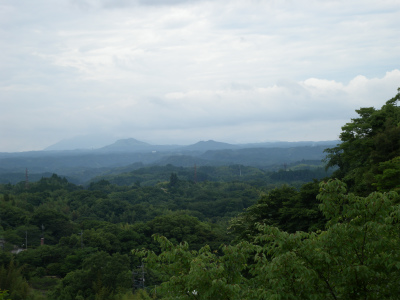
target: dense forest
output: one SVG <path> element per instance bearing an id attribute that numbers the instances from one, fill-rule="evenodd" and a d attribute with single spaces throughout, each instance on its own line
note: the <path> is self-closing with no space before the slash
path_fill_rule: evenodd
<path id="1" fill-rule="evenodd" d="M 0 184 L 0 299 L 86 300 L 113 299 L 316 299 L 397 299 L 400 292 L 400 196 L 400 108 L 396 106 L 400 99 L 400 92 L 379 109 L 361 107 L 357 112 L 359 116 L 343 126 L 338 146 L 326 149 L 325 167 L 306 160 L 284 166 L 281 170 L 264 170 L 255 166 L 233 164 L 229 165 L 189 167 L 172 165 L 139 167 L 125 172 L 110 172 L 94 179 L 85 185 L 72 184 L 67 178 L 54 174 L 32 181 Z"/>

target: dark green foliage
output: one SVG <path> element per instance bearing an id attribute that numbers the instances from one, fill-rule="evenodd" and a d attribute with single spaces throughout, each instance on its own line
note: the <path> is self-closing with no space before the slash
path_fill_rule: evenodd
<path id="1" fill-rule="evenodd" d="M 44 245 L 33 249 L 29 249 L 28 251 L 24 251 L 17 255 L 17 259 L 20 264 L 25 266 L 24 270 L 28 277 L 43 276 L 47 275 L 52 276 L 56 276 L 64 275 L 61 269 L 62 261 L 70 250 L 59 247 L 48 245 Z M 40 271 L 37 271 L 39 267 Z"/>
<path id="2" fill-rule="evenodd" d="M 28 217 L 28 213 L 24 210 L 20 208 L 17 207 L 11 203 L 1 203 L 0 206 L 0 224 L 4 229 L 13 228 L 23 224 L 26 224 Z"/>
<path id="3" fill-rule="evenodd" d="M 121 291 L 127 291 L 132 285 L 130 267 L 130 258 L 126 255 L 121 255 L 118 253 L 111 255 L 101 251 L 92 254 L 84 259 L 82 264 L 82 268 L 68 273 L 51 294 L 50 297 L 53 299 L 68 300 L 75 300 L 78 295 L 86 299 L 113 299 L 116 294 Z"/>
<path id="4" fill-rule="evenodd" d="M 57 174 L 53 174 L 51 177 L 47 178 L 45 177 L 39 180 L 39 181 L 35 183 L 31 183 L 29 186 L 29 191 L 32 192 L 51 191 L 60 190 L 60 189 L 68 191 L 72 191 L 80 189 L 79 187 L 73 184 L 69 183 L 67 179 L 65 177 L 61 178 Z"/>
<path id="5" fill-rule="evenodd" d="M 215 250 L 222 242 L 226 241 L 222 234 L 219 234 L 213 230 L 210 224 L 208 224 L 201 222 L 195 217 L 190 216 L 183 212 L 179 212 L 177 213 L 160 216 L 147 223 L 151 233 L 154 234 L 158 234 L 167 237 L 173 242 L 177 243 L 186 242 L 190 243 L 190 244 L 193 249 L 197 249 L 206 244 L 212 245 Z"/>
<path id="6" fill-rule="evenodd" d="M 184 180 L 179 178 L 172 187 L 167 181 L 152 187 L 134 185 L 130 187 L 117 186 L 104 180 L 93 184 L 86 190 L 72 185 L 62 178 L 54 175 L 49 179 L 44 178 L 37 183 L 32 183 L 31 188 L 25 189 L 24 185 L 0 185 L 0 190 L 4 193 L 0 200 L 2 235 L 6 241 L 4 250 L 11 251 L 16 245 L 25 249 L 28 240 L 28 250 L 18 254 L 15 258 L 19 265 L 24 265 L 23 274 L 34 286 L 54 290 L 48 295 L 70 297 L 105 297 L 110 299 L 123 291 L 127 286 L 122 279 L 115 281 L 116 288 L 106 285 L 103 280 L 110 281 L 107 274 L 97 276 L 98 269 L 88 267 L 87 259 L 98 253 L 103 253 L 105 262 L 111 256 L 129 254 L 133 248 L 145 247 L 159 252 L 159 247 L 150 236 L 156 233 L 162 234 L 177 242 L 190 241 L 192 249 L 199 249 L 208 243 L 213 249 L 217 249 L 221 243 L 229 243 L 231 237 L 226 235 L 225 227 L 228 219 L 253 203 L 261 191 L 244 182 L 197 182 Z M 158 275 L 149 273 L 149 283 L 158 281 Z M 55 276 L 62 281 L 54 288 L 57 281 L 45 276 Z M 4 255 L 4 262 L 9 263 L 10 257 Z M 228 167 L 226 171 L 231 172 L 239 169 Z M 40 247 L 40 241 L 43 236 L 45 245 Z M 128 269 L 132 267 L 129 262 L 123 265 Z M 89 276 L 96 278 L 95 282 L 88 280 Z M 135 265 L 141 264 L 136 260 Z M 246 174 L 245 167 L 242 174 Z"/>
<path id="7" fill-rule="evenodd" d="M 178 183 L 178 177 L 176 173 L 171 173 L 170 177 L 169 186 L 172 187 L 176 186 Z"/>
<path id="8" fill-rule="evenodd" d="M 349 123 L 342 127 L 342 132 L 340 136 L 342 143 L 336 147 L 324 150 L 328 153 L 326 160 L 328 167 L 336 166 L 340 168 L 335 172 L 333 176 L 344 180 L 352 191 L 365 195 L 375 190 L 376 176 L 379 172 L 379 164 L 394 158 L 400 156 L 400 108 L 396 105 L 400 98 L 400 91 L 395 97 L 390 100 L 379 110 L 372 107 L 356 110 L 360 117 L 354 119 Z"/>
<path id="9" fill-rule="evenodd" d="M 46 243 L 53 244 L 58 243 L 59 239 L 64 236 L 68 236 L 76 230 L 74 224 L 70 222 L 69 218 L 65 215 L 53 209 L 40 208 L 31 215 L 30 222 L 33 225 L 35 225 L 42 230 L 44 234 L 43 238 L 45 239 Z"/>
<path id="10" fill-rule="evenodd" d="M 0 251 L 0 266 L 8 266 L 11 262 L 13 259 L 13 257 L 11 253 L 9 252 L 4 251 Z"/>
<path id="11" fill-rule="evenodd" d="M 318 182 L 314 181 L 307 184 L 303 185 L 299 191 L 292 187 L 284 186 L 272 190 L 265 195 L 261 197 L 255 205 L 251 206 L 244 212 L 237 217 L 232 219 L 230 223 L 230 228 L 231 232 L 237 235 L 239 239 L 252 240 L 258 231 L 257 224 L 262 224 L 275 226 L 281 229 L 292 233 L 298 231 L 313 231 L 324 228 L 325 220 L 318 207 L 319 204 L 316 197 L 319 192 Z"/>
<path id="12" fill-rule="evenodd" d="M 29 280 L 29 283 L 33 289 L 38 290 L 44 291 L 45 290 L 49 290 L 55 287 L 58 283 L 59 279 L 55 277 L 34 277 Z"/>
<path id="13" fill-rule="evenodd" d="M 377 189 L 379 191 L 388 191 L 392 190 L 396 191 L 400 191 L 400 155 L 391 160 L 380 163 L 378 168 L 379 172 L 375 177 L 375 181 L 373 184 Z"/>
<path id="14" fill-rule="evenodd" d="M 8 264 L 4 265 L 0 265 L 0 290 L 7 290 L 9 295 L 11 299 L 16 300 L 23 300 L 28 299 L 29 291 L 29 285 L 23 277 L 21 268 L 16 266 L 12 259 Z"/>

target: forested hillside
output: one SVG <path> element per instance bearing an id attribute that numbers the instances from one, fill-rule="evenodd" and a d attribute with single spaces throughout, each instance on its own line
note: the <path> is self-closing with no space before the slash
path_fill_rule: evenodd
<path id="1" fill-rule="evenodd" d="M 396 106 L 400 98 L 399 93 L 379 109 L 363 108 L 357 111 L 359 116 L 343 126 L 340 145 L 326 149 L 328 173 L 318 162 L 303 160 L 292 165 L 288 162 L 275 171 L 239 164 L 212 166 L 139 166 L 118 170 L 108 170 L 85 185 L 74 184 L 64 177 L 54 174 L 34 182 L 0 183 L 0 299 L 86 300 L 109 299 L 305 299 L 397 299 L 400 292 L 400 196 L 400 108 Z M 216 154 L 208 151 L 207 158 Z"/>

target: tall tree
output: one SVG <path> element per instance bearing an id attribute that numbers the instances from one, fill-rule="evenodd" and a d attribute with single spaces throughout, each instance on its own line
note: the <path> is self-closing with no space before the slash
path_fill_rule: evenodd
<path id="1" fill-rule="evenodd" d="M 400 155 L 400 108 L 396 105 L 400 98 L 400 87 L 396 96 L 386 102 L 381 109 L 376 109 L 372 107 L 362 108 L 355 111 L 359 114 L 359 118 L 355 118 L 350 122 L 343 126 L 340 138 L 342 142 L 334 148 L 330 148 L 325 150 L 328 154 L 326 159 L 327 163 L 327 167 L 340 167 L 332 176 L 342 180 L 347 183 L 350 189 L 360 194 L 366 195 L 375 189 L 373 183 L 377 182 L 375 177 L 379 172 L 379 164 L 392 159 Z"/>
<path id="2" fill-rule="evenodd" d="M 289 234 L 270 226 L 260 226 L 262 233 L 257 239 L 258 243 L 264 245 L 257 248 L 255 258 L 256 262 L 251 271 L 254 277 L 253 283 L 257 287 L 254 293 L 257 299 L 375 299 L 396 299 L 400 292 L 399 282 L 400 278 L 400 256 L 399 221 L 400 213 L 399 196 L 396 192 L 384 193 L 373 193 L 366 197 L 361 197 L 346 193 L 346 186 L 342 181 L 332 180 L 327 183 L 320 184 L 321 192 L 318 197 L 321 202 L 321 210 L 329 220 L 326 231 L 318 233 L 301 233 Z"/>

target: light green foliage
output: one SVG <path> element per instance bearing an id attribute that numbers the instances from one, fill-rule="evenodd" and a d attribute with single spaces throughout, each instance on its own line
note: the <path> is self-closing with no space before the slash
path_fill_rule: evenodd
<path id="1" fill-rule="evenodd" d="M 316 299 L 396 299 L 400 293 L 400 222 L 400 212 L 399 197 L 396 192 L 382 193 L 373 193 L 366 197 L 361 197 L 346 193 L 346 184 L 337 180 L 332 180 L 320 184 L 320 193 L 318 198 L 321 202 L 320 208 L 329 221 L 326 230 L 312 233 L 298 232 L 290 234 L 268 224 L 258 224 L 260 232 L 253 243 L 241 243 L 235 246 L 224 247 L 221 255 L 217 255 L 205 247 L 198 251 L 189 251 L 186 242 L 176 246 L 163 237 L 155 237 L 161 244 L 163 252 L 159 255 L 149 251 L 140 251 L 135 253 L 146 257 L 145 261 L 150 268 L 157 268 L 163 275 L 163 283 L 158 290 L 165 299 L 291 299 L 295 300 Z"/>
<path id="2" fill-rule="evenodd" d="M 318 198 L 322 201 L 321 209 L 329 220 L 327 230 L 323 232 L 306 234 L 301 232 L 290 234 L 269 226 L 259 226 L 263 233 L 257 240 L 263 246 L 257 248 L 256 263 L 252 269 L 255 285 L 263 288 L 258 288 L 255 294 L 263 295 L 258 299 L 273 299 L 281 297 L 285 299 L 395 299 L 400 292 L 400 288 L 398 284 L 400 280 L 400 250 L 399 229 L 400 206 L 396 204 L 399 200 L 398 194 L 391 192 L 386 194 L 374 193 L 365 198 L 346 193 L 345 184 L 336 180 L 321 184 L 321 192 Z"/>
<path id="3" fill-rule="evenodd" d="M 8 296 L 8 291 L 6 290 L 1 290 L 0 288 L 0 300 L 12 300 L 8 298 L 9 294 Z"/>
<path id="4" fill-rule="evenodd" d="M 221 250 L 223 255 L 218 255 L 217 251 L 212 252 L 208 246 L 203 247 L 198 251 L 190 251 L 187 242 L 175 245 L 164 237 L 155 235 L 155 239 L 161 244 L 162 253 L 158 255 L 151 251 L 134 251 L 137 256 L 145 256 L 144 261 L 147 267 L 157 269 L 163 282 L 157 289 L 157 295 L 163 297 L 163 299 L 214 299 L 218 300 L 229 299 L 241 299 L 243 292 L 242 287 L 245 280 L 242 273 L 245 267 L 247 254 L 246 243 L 239 244 L 235 246 L 223 246 Z"/>

